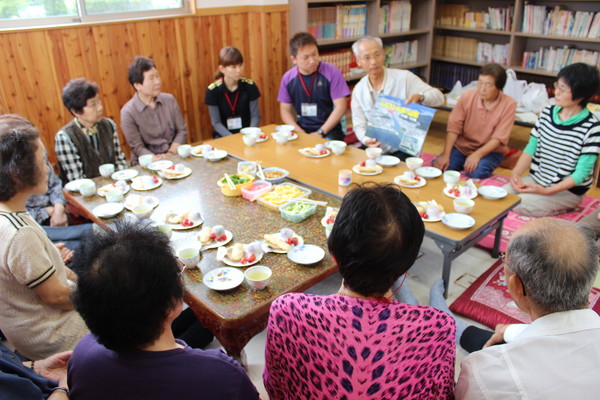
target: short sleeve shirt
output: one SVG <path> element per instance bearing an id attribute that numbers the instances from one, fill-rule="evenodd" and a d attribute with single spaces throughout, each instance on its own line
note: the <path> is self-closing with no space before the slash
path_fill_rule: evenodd
<path id="1" fill-rule="evenodd" d="M 233 92 L 228 90 L 222 79 L 217 80 L 208 86 L 206 93 L 205 103 L 208 105 L 217 106 L 219 110 L 222 123 L 227 127 L 227 119 L 238 116 L 242 118 L 242 127 L 248 127 L 251 123 L 251 118 L 250 103 L 256 100 L 261 96 L 258 88 L 252 79 L 245 78 L 241 78 L 238 84 L 238 88 Z M 238 133 L 240 129 L 229 130 L 233 133 Z"/>
<path id="2" fill-rule="evenodd" d="M 332 65 L 321 61 L 315 74 L 305 75 L 300 74 L 297 66 L 286 72 L 283 77 L 280 86 L 278 101 L 282 103 L 292 104 L 298 115 L 298 124 L 308 132 L 317 131 L 327 119 L 333 110 L 333 100 L 350 95 L 350 90 L 339 69 Z M 309 117 L 301 116 L 302 103 L 313 103 L 317 105 L 317 115 Z M 310 94 L 310 96 L 306 93 L 305 86 Z M 299 80 L 303 78 L 304 86 Z"/>

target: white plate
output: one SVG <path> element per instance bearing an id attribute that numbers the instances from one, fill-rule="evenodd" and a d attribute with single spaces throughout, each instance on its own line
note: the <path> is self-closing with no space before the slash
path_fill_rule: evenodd
<path id="1" fill-rule="evenodd" d="M 496 200 L 506 197 L 505 196 L 509 193 L 501 187 L 489 185 L 485 185 L 478 188 L 478 193 L 482 195 L 485 199 Z"/>
<path id="2" fill-rule="evenodd" d="M 152 185 L 148 186 L 142 186 L 141 181 L 135 180 L 133 180 L 131 186 L 134 190 L 139 191 L 145 191 L 152 190 L 158 187 L 162 184 L 162 179 L 157 177 L 158 181 Z"/>
<path id="3" fill-rule="evenodd" d="M 275 249 L 271 247 L 267 244 L 266 240 L 263 239 L 264 246 L 267 247 L 269 252 L 281 254 L 284 254 L 288 252 L 288 251 L 280 249 Z M 298 234 L 294 233 L 293 237 L 297 238 L 298 239 L 298 243 L 296 246 L 302 246 L 304 243 L 304 239 L 300 236 Z M 282 234 L 279 232 L 271 234 L 273 235 L 277 235 L 280 240 L 285 241 L 281 236 L 281 235 Z M 292 244 L 292 248 L 296 247 L 293 245 Z"/>
<path id="4" fill-rule="evenodd" d="M 262 139 L 259 137 L 261 136 L 257 137 L 256 142 L 259 143 L 264 142 L 268 140 L 268 136 L 267 136 L 263 139 Z"/>
<path id="5" fill-rule="evenodd" d="M 106 193 L 111 190 L 114 189 L 118 189 L 114 182 L 113 184 L 109 184 L 99 188 L 98 187 L 97 194 L 100 196 L 105 197 Z M 124 190 L 122 191 L 124 195 L 125 194 L 128 193 L 130 189 L 130 185 L 126 185 Z M 107 191 L 105 188 L 105 187 L 110 187 Z"/>
<path id="6" fill-rule="evenodd" d="M 184 169 L 181 174 L 175 176 L 171 176 L 163 173 L 162 170 L 158 171 L 157 172 L 158 175 L 165 179 L 169 180 L 173 180 L 182 179 L 191 175 L 192 171 L 189 167 L 184 167 Z"/>
<path id="7" fill-rule="evenodd" d="M 408 188 L 419 188 L 425 186 L 427 182 L 425 178 L 421 177 L 417 184 L 413 185 L 407 184 L 407 183 L 400 180 L 400 176 L 396 176 L 394 179 L 394 183 L 398 184 L 400 186 Z"/>
<path id="8" fill-rule="evenodd" d="M 358 170 L 359 165 L 355 165 L 352 169 L 355 173 L 362 175 L 369 176 L 381 174 L 383 172 L 383 168 L 381 166 L 377 166 L 379 167 L 379 170 L 374 172 L 360 172 L 359 168 Z"/>
<path id="9" fill-rule="evenodd" d="M 232 240 L 233 236 L 232 232 L 225 229 L 225 233 L 226 239 L 222 241 L 212 240 L 210 242 L 204 243 L 198 242 L 202 244 L 202 248 L 200 249 L 205 250 L 215 248 L 226 245 L 227 244 Z"/>
<path id="10" fill-rule="evenodd" d="M 89 179 L 77 179 L 69 182 L 64 186 L 68 191 L 77 192 L 79 191 L 79 187 L 82 183 L 87 182 L 95 182 Z"/>
<path id="11" fill-rule="evenodd" d="M 328 149 L 324 149 L 326 152 L 326 154 L 322 154 L 316 155 L 309 154 L 304 152 L 304 149 L 299 149 L 298 151 L 303 155 L 307 157 L 314 158 L 321 158 L 329 156 L 331 153 Z"/>
<path id="12" fill-rule="evenodd" d="M 442 217 L 442 223 L 452 228 L 461 230 L 470 228 L 475 225 L 475 220 L 468 215 L 459 213 L 448 213 Z"/>
<path id="13" fill-rule="evenodd" d="M 442 174 L 441 170 L 437 168 L 429 166 L 425 166 L 427 167 L 423 167 L 417 168 L 414 172 L 415 174 L 428 179 L 432 179 L 438 177 Z"/>
<path id="14" fill-rule="evenodd" d="M 275 127 L 276 132 L 277 131 L 287 131 L 292 132 L 295 130 L 295 126 L 291 125 L 279 125 Z"/>
<path id="15" fill-rule="evenodd" d="M 193 229 L 199 226 L 203 223 L 203 219 L 201 217 L 198 219 L 193 219 L 189 218 L 193 223 L 193 225 L 189 226 L 184 226 L 180 224 L 182 223 L 176 224 L 172 224 L 165 221 L 162 223 L 164 223 L 172 228 L 172 230 L 176 231 L 180 231 Z"/>
<path id="16" fill-rule="evenodd" d="M 230 290 L 239 286 L 244 280 L 244 272 L 235 268 L 225 267 L 221 267 L 209 271 L 203 278 L 203 282 L 208 288 L 219 291 Z"/>
<path id="17" fill-rule="evenodd" d="M 210 161 L 218 161 L 226 157 L 228 154 L 226 151 L 222 150 L 210 150 L 212 151 L 206 153 L 205 158 Z"/>
<path id="18" fill-rule="evenodd" d="M 443 190 L 443 193 L 447 196 L 455 199 L 460 198 L 466 198 L 463 196 L 455 196 L 455 195 L 448 192 L 448 188 L 446 186 Z M 473 199 L 477 197 L 477 195 L 478 195 L 476 190 L 473 190 L 471 196 L 467 198 L 469 199 Z"/>
<path id="19" fill-rule="evenodd" d="M 111 176 L 112 180 L 129 180 L 139 175 L 139 171 L 132 169 L 124 169 L 126 170 L 122 170 L 114 172 Z"/>
<path id="20" fill-rule="evenodd" d="M 296 246 L 291 249 L 287 254 L 288 258 L 292 261 L 296 263 L 304 265 L 308 265 L 316 263 L 322 260 L 325 255 L 325 251 L 316 245 L 309 245 Z"/>
<path id="21" fill-rule="evenodd" d="M 416 207 L 419 203 L 424 203 L 426 204 L 421 204 L 421 207 L 426 208 L 428 208 L 432 206 L 439 205 L 435 200 L 431 200 L 433 201 L 425 201 L 413 203 Z M 445 211 L 441 211 L 440 216 L 437 218 L 430 218 L 432 217 L 424 218 L 420 218 L 425 222 L 437 222 L 441 221 L 442 217 L 446 214 Z"/>
<path id="22" fill-rule="evenodd" d="M 126 197 L 124 203 L 125 208 L 131 211 L 139 204 L 133 205 L 132 206 L 131 201 L 128 203 L 127 199 L 131 197 L 132 196 L 136 196 L 145 197 L 150 200 L 149 201 L 148 203 L 140 203 L 142 204 L 146 204 L 153 208 L 156 208 L 159 204 L 159 200 L 157 197 L 153 196 L 144 196 L 133 194 Z"/>
<path id="23" fill-rule="evenodd" d="M 91 212 L 96 216 L 100 218 L 111 218 L 123 211 L 124 207 L 121 203 L 105 203 L 95 207 Z"/>
<path id="24" fill-rule="evenodd" d="M 400 159 L 397 157 L 389 155 L 382 155 L 378 157 L 377 157 L 375 161 L 379 164 L 383 166 L 389 167 L 397 165 L 400 163 Z"/>
<path id="25" fill-rule="evenodd" d="M 192 156 L 199 157 L 203 157 L 202 150 L 202 146 L 204 145 L 199 145 L 193 147 L 191 152 Z"/>
<path id="26" fill-rule="evenodd" d="M 447 214 L 444 212 L 442 212 L 439 218 L 431 218 L 431 217 L 426 219 L 424 218 L 420 218 L 425 222 L 438 222 L 442 220 L 442 218 Z"/>
<path id="27" fill-rule="evenodd" d="M 174 163 L 170 160 L 159 160 L 151 163 L 146 166 L 146 168 L 153 171 L 157 171 L 170 168 L 173 164 Z"/>
<path id="28" fill-rule="evenodd" d="M 264 254 L 261 249 L 261 253 L 256 255 L 256 258 L 254 262 L 244 264 L 240 262 L 231 260 L 225 255 L 221 261 L 226 264 L 230 266 L 237 267 L 245 267 L 253 265 L 257 263 L 262 259 Z M 225 251 L 229 251 L 229 248 L 226 248 Z"/>

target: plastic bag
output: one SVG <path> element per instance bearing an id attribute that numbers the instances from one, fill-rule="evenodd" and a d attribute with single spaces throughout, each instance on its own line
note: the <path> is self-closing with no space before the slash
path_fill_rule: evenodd
<path id="1" fill-rule="evenodd" d="M 503 92 L 513 98 L 517 104 L 520 104 L 522 97 L 524 94 L 527 87 L 527 82 L 524 80 L 518 80 L 515 71 L 512 69 L 508 69 L 506 72 L 507 76 L 507 80 L 505 85 L 503 89 Z"/>
<path id="2" fill-rule="evenodd" d="M 457 81 L 450 92 L 446 96 L 446 104 L 453 105 L 457 104 L 458 100 L 463 93 L 468 90 L 475 89 L 477 88 L 477 82 L 475 81 L 470 82 L 469 84 L 463 87 L 461 82 Z"/>
<path id="3" fill-rule="evenodd" d="M 521 99 L 521 103 L 523 107 L 531 111 L 536 114 L 540 114 L 546 104 L 548 100 L 548 96 L 545 84 L 535 83 L 529 83 Z"/>

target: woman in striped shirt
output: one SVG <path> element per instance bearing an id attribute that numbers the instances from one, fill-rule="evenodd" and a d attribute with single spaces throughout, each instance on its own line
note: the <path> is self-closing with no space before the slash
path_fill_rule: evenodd
<path id="1" fill-rule="evenodd" d="M 563 68 L 558 75 L 558 80 L 555 84 L 555 105 L 546 107 L 543 111 L 531 133 L 530 140 L 512 172 L 510 183 L 505 186 L 508 191 L 519 195 L 523 201 L 513 210 L 519 214 L 536 217 L 552 215 L 575 209 L 580 203 L 593 182 L 593 171 L 600 149 L 600 122 L 586 107 L 588 101 L 598 90 L 600 86 L 599 72 L 596 67 L 581 63 L 576 63 Z M 523 175 L 529 168 L 529 175 Z"/>

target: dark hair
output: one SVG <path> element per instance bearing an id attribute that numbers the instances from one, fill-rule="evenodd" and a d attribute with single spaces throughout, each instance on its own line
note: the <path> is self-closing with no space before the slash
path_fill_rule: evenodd
<path id="1" fill-rule="evenodd" d="M 582 99 L 579 104 L 580 106 L 585 107 L 592 96 L 598 93 L 600 86 L 600 79 L 598 67 L 582 63 L 576 63 L 565 67 L 558 72 L 557 79 L 563 79 L 570 88 L 572 93 L 572 100 Z"/>
<path id="2" fill-rule="evenodd" d="M 408 198 L 396 185 L 367 183 L 352 189 L 345 196 L 328 240 L 329 251 L 336 260 L 345 284 L 353 291 L 365 296 L 380 296 L 390 289 L 393 283 L 412 266 L 418 254 L 424 235 L 424 225 L 415 207 Z"/>
<path id="3" fill-rule="evenodd" d="M 221 49 L 219 55 L 218 66 L 228 67 L 227 66 L 243 64 L 244 62 L 243 56 L 241 52 L 236 48 L 231 46 L 228 46 Z M 223 73 L 218 69 L 215 75 L 215 79 L 223 78 Z"/>
<path id="4" fill-rule="evenodd" d="M 589 293 L 598 272 L 598 247 L 589 231 L 571 222 L 554 218 L 544 218 L 530 222 L 530 229 L 516 236 L 508 243 L 506 264 L 521 280 L 526 289 L 526 293 L 541 310 L 548 313 L 573 310 L 589 307 Z"/>
<path id="5" fill-rule="evenodd" d="M 479 75 L 485 75 L 492 76 L 495 81 L 495 87 L 502 91 L 506 83 L 507 77 L 506 71 L 504 67 L 496 63 L 493 63 L 482 66 Z"/>
<path id="6" fill-rule="evenodd" d="M 318 44 L 316 40 L 310 33 L 306 32 L 299 32 L 294 35 L 290 40 L 289 45 L 290 50 L 290 54 L 295 57 L 297 56 L 298 49 L 305 46 L 309 45 L 313 45 L 318 46 Z"/>
<path id="7" fill-rule="evenodd" d="M 62 92 L 62 97 L 63 103 L 68 110 L 74 115 L 73 111 L 78 113 L 82 113 L 84 108 L 87 104 L 88 99 L 93 98 L 98 94 L 99 89 L 96 83 L 88 81 L 84 78 L 76 78 L 67 83 Z"/>
<path id="8" fill-rule="evenodd" d="M 120 353 L 143 349 L 156 341 L 162 333 L 165 320 L 169 314 L 183 298 L 184 290 L 179 265 L 173 254 L 167 237 L 146 221 L 117 222 L 112 231 L 95 230 L 84 238 L 73 259 L 73 268 L 79 271 L 77 288 L 73 295 L 74 304 L 91 331 L 105 347 Z"/>
<path id="9" fill-rule="evenodd" d="M 23 189 L 29 188 L 35 186 L 39 181 L 42 175 L 40 168 L 35 168 L 36 164 L 35 154 L 38 149 L 38 145 L 37 141 L 40 137 L 39 132 L 31 122 L 22 116 L 14 114 L 5 114 L 0 116 L 0 201 L 8 201 Z"/>
<path id="10" fill-rule="evenodd" d="M 143 84 L 144 78 L 144 73 L 156 67 L 152 59 L 142 56 L 136 56 L 132 61 L 128 69 L 128 78 L 131 85 L 134 86 L 135 83 Z"/>

